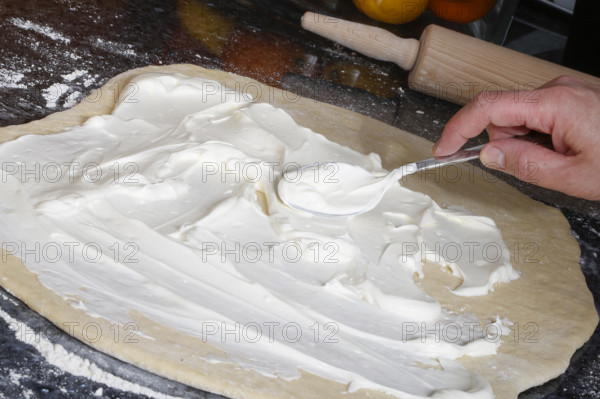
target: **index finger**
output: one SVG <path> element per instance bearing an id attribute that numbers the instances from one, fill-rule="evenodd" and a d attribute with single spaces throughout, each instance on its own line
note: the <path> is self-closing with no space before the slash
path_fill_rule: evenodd
<path id="1" fill-rule="evenodd" d="M 467 140 L 478 135 L 490 125 L 502 127 L 524 127 L 542 132 L 551 133 L 552 123 L 554 119 L 554 107 L 546 103 L 552 98 L 545 93 L 552 88 L 529 91 L 513 92 L 504 91 L 500 92 L 482 92 L 475 97 L 474 101 L 466 105 L 453 116 L 446 125 L 441 137 L 434 147 L 434 156 L 440 156 L 452 154 L 461 148 Z"/>

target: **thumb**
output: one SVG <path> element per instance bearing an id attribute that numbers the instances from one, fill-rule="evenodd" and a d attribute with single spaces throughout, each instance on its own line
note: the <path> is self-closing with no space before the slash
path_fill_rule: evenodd
<path id="1" fill-rule="evenodd" d="M 565 181 L 573 172 L 571 168 L 576 161 L 575 157 L 558 153 L 544 146 L 520 139 L 510 138 L 508 139 L 496 140 L 491 142 L 483 148 L 480 154 L 480 160 L 487 167 L 505 172 L 514 176 L 521 180 L 544 187 L 560 191 L 564 191 Z"/>

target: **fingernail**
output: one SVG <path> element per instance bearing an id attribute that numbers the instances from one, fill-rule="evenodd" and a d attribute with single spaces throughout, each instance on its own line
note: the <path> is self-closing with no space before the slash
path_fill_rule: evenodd
<path id="1" fill-rule="evenodd" d="M 436 156 L 439 149 L 439 144 L 437 141 L 432 148 L 432 153 L 435 157 Z"/>
<path id="2" fill-rule="evenodd" d="M 496 146 L 491 145 L 487 145 L 480 153 L 480 159 L 482 163 L 488 167 L 499 169 L 504 169 L 505 165 L 505 161 L 504 152 Z"/>

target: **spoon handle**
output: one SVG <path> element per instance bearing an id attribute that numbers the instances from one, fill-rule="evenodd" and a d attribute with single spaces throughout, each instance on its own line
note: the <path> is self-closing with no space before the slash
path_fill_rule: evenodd
<path id="1" fill-rule="evenodd" d="M 450 155 L 438 157 L 433 158 L 421 161 L 418 161 L 414 163 L 416 167 L 413 172 L 416 172 L 421 170 L 425 170 L 444 165 L 468 161 L 478 159 L 480 151 L 486 144 L 481 145 L 458 151 Z"/>
<path id="2" fill-rule="evenodd" d="M 418 171 L 425 170 L 444 165 L 463 162 L 478 159 L 480 151 L 487 143 L 459 151 L 455 153 L 447 156 L 443 156 L 415 162 L 409 173 L 415 173 Z M 553 149 L 551 135 L 533 131 L 525 135 L 516 137 L 514 137 L 520 140 L 528 141 L 537 144 L 542 145 L 550 149 Z"/>

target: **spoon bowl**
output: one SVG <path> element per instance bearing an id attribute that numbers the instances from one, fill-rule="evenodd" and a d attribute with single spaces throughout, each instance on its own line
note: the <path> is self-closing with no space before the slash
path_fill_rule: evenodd
<path id="1" fill-rule="evenodd" d="M 277 187 L 279 196 L 283 203 L 296 210 L 306 212 L 323 217 L 346 217 L 359 215 L 373 209 L 381 200 L 389 188 L 405 176 L 444 165 L 478 159 L 480 151 L 484 145 L 474 147 L 459 151 L 449 156 L 437 157 L 404 165 L 386 174 L 376 175 L 358 166 L 345 163 L 331 162 L 308 165 L 287 173 L 283 175 Z"/>

